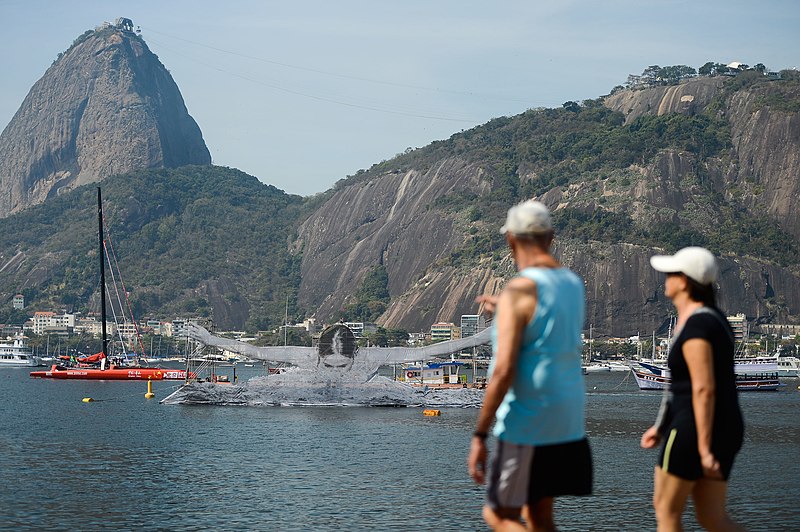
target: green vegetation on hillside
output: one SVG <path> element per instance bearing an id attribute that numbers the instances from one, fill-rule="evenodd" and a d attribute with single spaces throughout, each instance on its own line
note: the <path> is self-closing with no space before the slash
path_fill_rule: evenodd
<path id="1" fill-rule="evenodd" d="M 381 264 L 376 266 L 366 274 L 359 289 L 355 295 L 355 301 L 342 309 L 340 317 L 341 321 L 366 322 L 374 322 L 385 310 L 390 300 L 390 296 L 388 288 L 388 274 L 385 267 Z"/>
<path id="2" fill-rule="evenodd" d="M 246 326 L 252 330 L 265 329 L 282 324 L 286 299 L 293 305 L 300 277 L 300 256 L 289 254 L 288 242 L 302 208 L 303 198 L 289 195 L 237 170 L 208 166 L 191 166 L 174 169 L 149 170 L 106 179 L 102 185 L 106 223 L 136 316 L 167 318 L 184 315 L 212 315 L 205 287 L 210 281 L 225 287 L 219 297 L 236 307 L 246 297 L 249 308 Z M 81 188 L 0 221 L 0 249 L 23 251 L 28 257 L 17 275 L 0 277 L 0 297 L 9 298 L 36 277 L 38 268 L 48 278 L 40 287 L 25 294 L 28 307 L 87 311 L 98 284 L 96 201 L 96 185 Z M 0 323 L 9 312 L 0 306 Z M 298 309 L 290 308 L 293 316 Z"/>

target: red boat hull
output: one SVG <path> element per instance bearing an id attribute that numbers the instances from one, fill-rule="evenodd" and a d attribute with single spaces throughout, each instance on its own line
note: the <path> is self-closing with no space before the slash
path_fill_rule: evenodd
<path id="1" fill-rule="evenodd" d="M 98 380 L 186 380 L 188 371 L 177 369 L 153 368 L 112 368 L 103 370 L 87 368 L 69 368 L 59 367 L 54 365 L 48 370 L 31 372 L 30 376 L 36 378 L 67 379 Z M 193 374 L 189 371 L 189 378 L 194 378 Z"/>

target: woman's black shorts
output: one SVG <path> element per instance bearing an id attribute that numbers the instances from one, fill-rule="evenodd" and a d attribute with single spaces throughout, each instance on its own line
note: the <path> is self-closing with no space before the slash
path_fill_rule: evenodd
<path id="1" fill-rule="evenodd" d="M 663 443 L 659 460 L 659 466 L 665 471 L 686 480 L 694 481 L 704 477 L 698 449 L 697 435 L 693 411 L 688 408 L 675 414 L 663 435 Z M 743 439 L 743 426 L 739 418 L 726 423 L 720 423 L 712 435 L 712 452 L 719 463 L 723 479 L 728 480 L 736 455 L 741 447 Z"/>

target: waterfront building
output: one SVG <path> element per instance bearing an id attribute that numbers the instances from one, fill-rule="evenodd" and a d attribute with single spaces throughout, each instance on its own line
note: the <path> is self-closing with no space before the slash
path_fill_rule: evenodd
<path id="1" fill-rule="evenodd" d="M 413 332 L 409 334 L 408 345 L 413 347 L 416 346 L 423 346 L 426 341 L 427 334 L 423 332 Z"/>
<path id="2" fill-rule="evenodd" d="M 459 339 L 461 338 L 461 328 L 450 322 L 439 322 L 432 325 L 430 333 L 432 342 L 436 342 Z"/>
<path id="3" fill-rule="evenodd" d="M 280 326 L 276 331 L 282 333 L 285 328 L 305 331 L 312 336 L 320 332 L 320 328 L 316 321 L 316 318 L 311 317 L 304 320 L 304 321 L 293 324 L 288 324 Z M 369 327 L 362 323 L 352 323 L 347 326 L 353 325 L 362 335 L 365 328 Z M 353 328 L 351 329 L 356 337 L 360 337 Z M 373 330 L 374 332 L 374 326 L 372 326 Z"/>
<path id="4" fill-rule="evenodd" d="M 305 319 L 302 323 L 302 325 L 308 333 L 312 335 L 318 332 L 320 328 L 316 321 L 316 318 L 312 317 Z"/>
<path id="5" fill-rule="evenodd" d="M 41 335 L 46 327 L 50 324 L 50 319 L 55 316 L 55 312 L 43 311 L 36 311 L 32 319 L 32 330 L 36 335 Z"/>
<path id="6" fill-rule="evenodd" d="M 37 311 L 31 320 L 31 324 L 30 328 L 34 333 L 38 335 L 50 333 L 67 333 L 75 327 L 75 314 L 58 314 L 48 311 Z"/>
<path id="7" fill-rule="evenodd" d="M 481 313 L 476 315 L 462 315 L 460 320 L 461 338 L 465 338 L 473 336 L 486 328 L 485 318 Z"/>
<path id="8" fill-rule="evenodd" d="M 166 331 L 165 335 L 173 337 L 184 337 L 188 336 L 187 327 L 190 321 L 190 320 L 181 318 L 177 318 L 172 320 L 172 322 L 168 324 L 166 322 L 164 325 L 169 327 L 165 327 Z"/>
<path id="9" fill-rule="evenodd" d="M 126 321 L 122 323 L 118 326 L 117 331 L 122 338 L 130 340 L 138 337 L 136 325 L 135 323 Z"/>
<path id="10" fill-rule="evenodd" d="M 159 320 L 147 320 L 145 325 L 148 329 L 152 331 L 153 334 L 158 335 L 162 335 L 162 322 Z"/>
<path id="11" fill-rule="evenodd" d="M 747 320 L 745 314 L 741 313 L 726 317 L 733 331 L 735 340 L 737 342 L 746 342 L 749 335 Z"/>
<path id="12" fill-rule="evenodd" d="M 73 328 L 75 334 L 88 334 L 96 338 L 102 337 L 102 322 L 93 317 L 78 317 Z M 106 325 L 107 335 L 113 336 L 116 332 L 116 327 L 114 323 L 106 321 Z"/>
<path id="13" fill-rule="evenodd" d="M 794 324 L 760 324 L 758 327 L 761 333 L 776 336 L 783 339 L 788 339 L 800 335 L 800 325 Z"/>
<path id="14" fill-rule="evenodd" d="M 7 324 L 0 324 L 0 338 L 13 338 L 17 336 L 21 336 L 24 332 L 23 327 L 17 325 Z"/>

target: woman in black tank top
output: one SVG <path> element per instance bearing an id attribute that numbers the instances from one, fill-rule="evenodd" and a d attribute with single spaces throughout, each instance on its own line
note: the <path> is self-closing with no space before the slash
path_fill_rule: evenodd
<path id="1" fill-rule="evenodd" d="M 693 499 L 698 521 L 705 529 L 722 530 L 738 530 L 738 525 L 728 516 L 725 506 L 728 476 L 743 439 L 743 423 L 735 385 L 733 336 L 726 319 L 716 307 L 713 283 L 717 280 L 718 267 L 712 254 L 703 248 L 692 247 L 681 250 L 672 256 L 655 256 L 650 259 L 653 268 L 666 274 L 665 295 L 670 298 L 678 313 L 677 332 L 670 349 L 668 361 L 672 379 L 669 399 L 656 424 L 645 432 L 641 440 L 642 447 L 651 448 L 663 442 L 659 462 L 655 469 L 654 486 L 654 504 L 659 530 L 681 530 L 681 513 L 690 494 Z"/>

